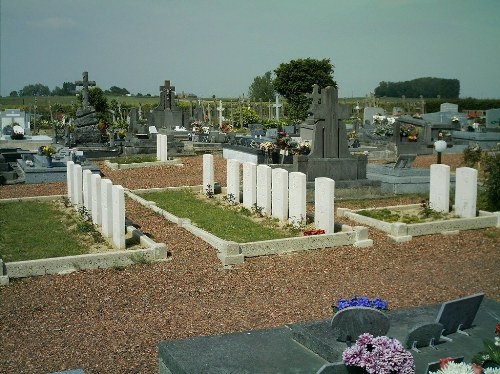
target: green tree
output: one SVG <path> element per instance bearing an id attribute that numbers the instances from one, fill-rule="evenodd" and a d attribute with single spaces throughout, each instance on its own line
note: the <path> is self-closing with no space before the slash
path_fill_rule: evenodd
<path id="1" fill-rule="evenodd" d="M 238 128 L 241 122 L 245 126 L 251 123 L 260 123 L 260 118 L 254 109 L 248 107 L 244 105 L 240 107 L 236 107 L 233 111 L 231 119 L 232 125 Z"/>
<path id="2" fill-rule="evenodd" d="M 111 86 L 110 89 L 105 92 L 107 94 L 119 96 L 124 96 L 128 94 L 129 94 L 129 92 L 126 88 L 122 88 L 115 86 Z"/>
<path id="3" fill-rule="evenodd" d="M 321 89 L 330 86 L 338 87 L 336 83 L 333 79 L 333 66 L 329 59 L 320 60 L 308 58 L 304 59 L 292 60 L 288 63 L 282 63 L 275 71 L 276 77 L 273 83 L 276 91 L 287 99 L 288 103 L 288 117 L 292 120 L 304 120 L 307 116 L 307 111 L 311 102 L 304 94 L 312 92 L 312 85 L 317 84 Z"/>
<path id="4" fill-rule="evenodd" d="M 268 101 L 274 99 L 274 93 L 275 93 L 273 84 L 272 75 L 271 71 L 267 71 L 263 76 L 259 76 L 255 77 L 253 82 L 249 89 L 249 97 L 254 101 Z"/>
<path id="5" fill-rule="evenodd" d="M 36 83 L 38 84 L 32 84 L 24 86 L 23 89 L 19 92 L 20 96 L 50 96 L 50 91 L 49 87 L 40 83 Z"/>
<path id="6" fill-rule="evenodd" d="M 109 106 L 107 99 L 103 92 L 101 88 L 97 87 L 89 88 L 89 104 L 94 107 L 97 113 L 99 119 L 105 119 L 106 117 Z M 78 100 L 81 106 L 83 100 L 83 96 L 81 91 L 78 95 Z"/>
<path id="7" fill-rule="evenodd" d="M 18 92 L 16 91 L 11 91 L 9 95 L 11 97 L 18 97 Z"/>

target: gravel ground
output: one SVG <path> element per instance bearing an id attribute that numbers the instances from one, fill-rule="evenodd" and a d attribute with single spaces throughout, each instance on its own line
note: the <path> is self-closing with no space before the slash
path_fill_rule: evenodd
<path id="1" fill-rule="evenodd" d="M 440 302 L 478 292 L 485 292 L 486 297 L 500 301 L 500 270 L 498 263 L 500 230 L 495 228 L 462 232 L 457 235 L 416 237 L 411 242 L 395 244 L 377 230 L 369 230 L 375 246 L 368 248 L 341 247 L 249 259 L 231 269 L 223 269 L 213 248 L 184 230 L 162 219 L 131 200 L 126 201 L 127 216 L 140 225 L 143 231 L 151 233 L 156 241 L 167 243 L 171 256 L 169 261 L 146 265 L 134 265 L 120 271 L 115 269 L 76 272 L 71 274 L 29 278 L 13 282 L 10 286 L 0 288 L 0 373 L 43 373 L 81 367 L 87 373 L 157 373 L 157 345 L 161 340 L 203 335 L 210 335 L 278 326 L 288 323 L 327 318 L 331 316 L 331 305 L 338 298 L 356 295 L 377 296 L 388 300 L 392 309 Z M 183 159 L 184 167 L 168 166 L 113 172 L 103 166 L 102 172 L 115 183 L 131 189 L 138 188 L 201 184 L 201 156 Z M 64 182 L 42 185 L 0 186 L 0 198 L 58 194 L 65 194 Z M 388 201 L 371 201 L 372 206 L 418 202 L 418 198 L 398 197 Z M 225 161 L 216 156 L 216 180 L 225 186 Z M 444 162 L 459 166 L 461 155 L 444 155 Z M 423 167 L 434 161 L 434 157 L 418 157 L 416 165 Z M 336 206 L 356 208 L 358 203 L 343 201 Z"/>

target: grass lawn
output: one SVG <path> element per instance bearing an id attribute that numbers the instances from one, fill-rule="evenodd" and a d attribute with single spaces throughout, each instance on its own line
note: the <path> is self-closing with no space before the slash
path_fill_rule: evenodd
<path id="1" fill-rule="evenodd" d="M 2 229 L 0 233 L 0 255 L 4 262 L 20 261 L 82 254 L 88 252 L 87 246 L 83 238 L 83 233 L 89 230 L 88 224 L 77 219 L 77 214 L 66 213 L 57 207 L 54 202 L 26 201 L 28 202 L 4 203 L 0 204 L 0 225 Z"/>
<path id="2" fill-rule="evenodd" d="M 227 206 L 222 203 L 212 203 L 198 198 L 194 192 L 186 190 L 176 190 L 178 191 L 157 192 L 144 194 L 142 197 L 148 200 L 156 202 L 157 206 L 179 217 L 191 219 L 192 222 L 201 228 L 223 239 L 240 243 L 284 238 L 297 236 L 297 232 L 290 230 L 286 230 L 273 226 L 272 222 L 268 221 L 268 225 L 262 224 L 251 218 L 249 210 L 238 211 Z"/>

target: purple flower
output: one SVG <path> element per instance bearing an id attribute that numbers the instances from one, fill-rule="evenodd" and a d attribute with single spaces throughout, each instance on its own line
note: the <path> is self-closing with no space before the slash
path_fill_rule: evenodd
<path id="1" fill-rule="evenodd" d="M 341 310 L 348 307 L 358 306 L 365 307 L 370 307 L 375 309 L 384 310 L 388 309 L 388 302 L 379 298 L 375 298 L 371 300 L 367 297 L 361 297 L 355 296 L 349 300 L 344 298 L 338 299 L 336 306 L 337 310 Z"/>

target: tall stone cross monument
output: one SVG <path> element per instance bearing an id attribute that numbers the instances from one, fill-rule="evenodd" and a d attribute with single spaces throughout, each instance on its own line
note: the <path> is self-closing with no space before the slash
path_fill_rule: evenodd
<path id="1" fill-rule="evenodd" d="M 160 103 L 158 107 L 155 109 L 160 110 L 164 110 L 168 109 L 172 110 L 172 105 L 174 100 L 175 90 L 175 86 L 171 86 L 170 84 L 170 80 L 165 80 L 164 86 L 160 86 Z"/>
<path id="2" fill-rule="evenodd" d="M 88 78 L 88 72 L 83 72 L 82 77 L 83 75 L 83 79 L 80 81 L 75 81 L 75 85 L 78 86 L 83 86 L 82 92 L 83 98 L 83 100 L 82 107 L 85 108 L 89 107 L 89 92 L 88 88 L 91 86 L 96 86 L 96 85 L 95 81 L 89 81 Z"/>
<path id="3" fill-rule="evenodd" d="M 309 115 L 307 122 L 314 126 L 311 152 L 309 158 L 346 158 L 351 157 L 348 147 L 348 139 L 345 125 L 341 124 L 342 120 L 350 117 L 350 112 L 349 107 L 338 105 L 338 90 L 331 86 L 324 88 L 320 93 L 319 86 L 314 84 L 312 94 L 305 95 L 313 100 L 309 109 Z"/>
<path id="4" fill-rule="evenodd" d="M 219 104 L 220 105 L 216 108 L 219 113 L 218 120 L 219 118 L 219 126 L 223 125 L 222 124 L 223 119 L 223 115 L 224 107 L 222 106 L 222 102 L 220 99 Z"/>

